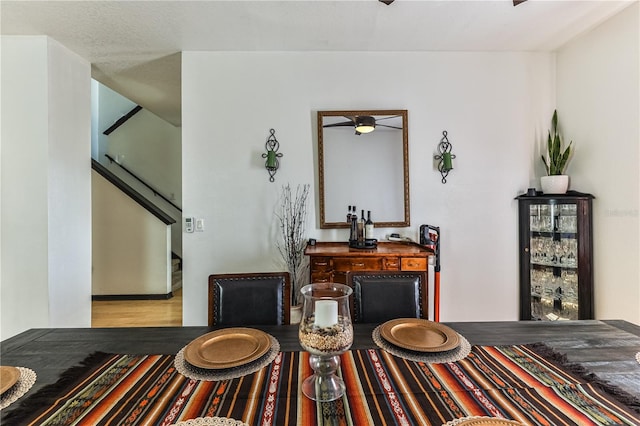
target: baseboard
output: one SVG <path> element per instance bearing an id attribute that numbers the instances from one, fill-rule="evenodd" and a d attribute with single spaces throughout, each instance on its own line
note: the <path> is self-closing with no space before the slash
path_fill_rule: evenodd
<path id="1" fill-rule="evenodd" d="M 165 300 L 169 299 L 173 297 L 173 292 L 170 292 L 166 294 L 143 294 L 121 295 L 92 295 L 92 301 L 102 301 L 125 300 Z"/>

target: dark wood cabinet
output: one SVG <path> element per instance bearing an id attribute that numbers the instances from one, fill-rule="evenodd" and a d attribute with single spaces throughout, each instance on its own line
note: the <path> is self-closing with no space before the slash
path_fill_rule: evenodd
<path id="1" fill-rule="evenodd" d="M 525 195 L 517 197 L 519 208 L 520 284 L 520 320 L 539 320 L 594 319 L 592 208 L 593 195 L 570 191 L 566 194 L 529 196 Z"/>

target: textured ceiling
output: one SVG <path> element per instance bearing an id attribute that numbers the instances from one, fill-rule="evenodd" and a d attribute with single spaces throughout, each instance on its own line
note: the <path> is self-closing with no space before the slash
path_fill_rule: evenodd
<path id="1" fill-rule="evenodd" d="M 2 35 L 48 35 L 92 63 L 92 74 L 95 79 L 172 123 L 179 125 L 181 121 L 180 94 L 180 51 L 549 51 L 553 51 L 572 38 L 592 28 L 638 0 L 608 0 L 592 1 L 570 0 L 529 0 L 515 7 L 512 0 L 397 0 L 389 5 L 373 0 L 250 1 L 246 0 L 226 1 L 125 1 L 4 1 L 0 2 L 0 29 Z"/>

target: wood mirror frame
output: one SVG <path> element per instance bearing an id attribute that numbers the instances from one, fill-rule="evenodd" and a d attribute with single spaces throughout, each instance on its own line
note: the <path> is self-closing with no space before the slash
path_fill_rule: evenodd
<path id="1" fill-rule="evenodd" d="M 346 228 L 350 226 L 346 221 L 348 205 L 356 205 L 358 218 L 363 210 L 372 212 L 372 219 L 376 227 L 410 227 L 408 144 L 408 119 L 407 110 L 370 110 L 368 111 L 317 111 L 318 146 L 318 180 L 320 228 Z M 370 133 L 359 134 L 355 129 L 355 119 L 362 116 L 373 117 L 376 121 L 376 129 Z"/>

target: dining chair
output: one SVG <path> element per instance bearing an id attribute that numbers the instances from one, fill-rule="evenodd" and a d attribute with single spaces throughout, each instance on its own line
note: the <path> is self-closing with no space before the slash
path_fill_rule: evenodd
<path id="1" fill-rule="evenodd" d="M 396 318 L 427 318 L 427 277 L 425 272 L 383 271 L 353 271 L 347 273 L 347 284 L 353 289 L 352 310 L 353 321 L 357 323 L 381 323 Z"/>
<path id="2" fill-rule="evenodd" d="M 246 325 L 277 325 L 290 324 L 290 276 L 288 272 L 271 272 L 269 273 L 251 273 L 213 274 L 209 276 L 208 289 L 208 326 L 221 325 L 229 326 Z"/>

